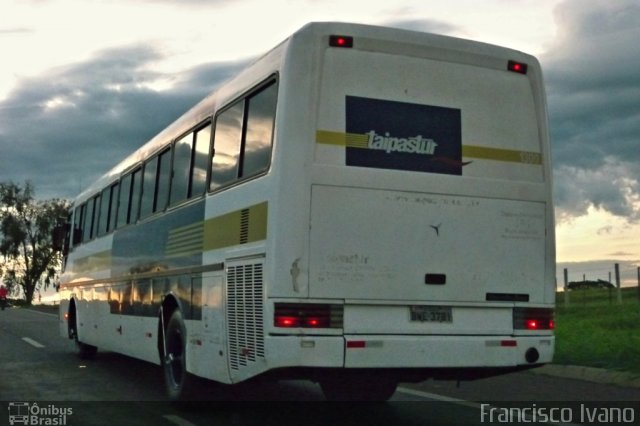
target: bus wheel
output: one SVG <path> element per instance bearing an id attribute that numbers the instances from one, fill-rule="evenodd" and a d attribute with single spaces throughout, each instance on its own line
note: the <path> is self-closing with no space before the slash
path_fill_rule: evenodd
<path id="1" fill-rule="evenodd" d="M 79 341 L 78 337 L 76 320 L 75 307 L 69 313 L 69 317 L 68 332 L 69 338 L 74 340 L 76 349 L 76 353 L 80 359 L 84 359 L 86 360 L 95 358 L 97 351 L 97 347 L 92 345 L 86 344 Z"/>
<path id="2" fill-rule="evenodd" d="M 186 330 L 180 310 L 176 309 L 171 315 L 166 328 L 164 339 L 165 350 L 162 360 L 165 382 L 168 396 L 171 401 L 179 401 L 187 398 L 190 380 L 186 367 Z"/>
<path id="3" fill-rule="evenodd" d="M 375 378 L 369 379 L 348 378 L 342 379 L 335 378 L 319 382 L 326 400 L 331 401 L 361 401 L 380 402 L 387 401 L 395 393 L 397 386 L 396 380 L 384 379 L 376 380 Z"/>

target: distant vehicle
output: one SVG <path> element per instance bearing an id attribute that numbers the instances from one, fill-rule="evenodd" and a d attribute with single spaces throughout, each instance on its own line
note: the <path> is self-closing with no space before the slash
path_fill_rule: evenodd
<path id="1" fill-rule="evenodd" d="M 567 286 L 569 290 L 588 289 L 607 289 L 607 288 L 611 289 L 616 287 L 612 283 L 599 279 L 596 281 L 581 281 L 569 282 Z"/>
<path id="2" fill-rule="evenodd" d="M 534 57 L 509 49 L 471 41 L 397 29 L 338 23 L 309 23 L 214 92 L 77 196 L 68 220 L 66 269 L 61 278 L 60 333 L 77 341 L 80 356 L 92 356 L 99 347 L 162 365 L 170 399 L 186 397 L 191 374 L 231 385 L 254 377 L 303 378 L 319 382 L 328 399 L 389 399 L 400 381 L 421 381 L 428 378 L 469 380 L 534 367 L 551 361 L 554 349 L 555 249 L 547 116 L 541 69 Z M 96 135 L 96 142 L 108 146 L 110 141 Z"/>

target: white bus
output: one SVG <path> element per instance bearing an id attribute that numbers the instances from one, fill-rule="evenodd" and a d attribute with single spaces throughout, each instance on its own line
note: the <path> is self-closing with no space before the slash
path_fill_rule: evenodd
<path id="1" fill-rule="evenodd" d="M 555 258 L 550 159 L 545 100 L 540 64 L 534 57 L 509 49 L 471 41 L 397 29 L 341 23 L 311 23 L 298 31 L 216 90 L 79 195 L 69 218 L 65 270 L 61 278 L 60 326 L 62 335 L 76 340 L 80 356 L 92 356 L 98 347 L 162 365 L 170 399 L 185 398 L 193 375 L 232 385 L 254 377 L 310 379 L 320 384 L 327 399 L 389 399 L 399 383 L 430 378 L 468 380 L 539 366 L 552 360 Z"/>

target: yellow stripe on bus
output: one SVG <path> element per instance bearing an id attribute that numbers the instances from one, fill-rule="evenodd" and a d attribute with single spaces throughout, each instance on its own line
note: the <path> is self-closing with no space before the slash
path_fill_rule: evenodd
<path id="1" fill-rule="evenodd" d="M 359 148 L 368 148 L 368 136 L 364 134 L 359 134 L 339 132 L 319 130 L 316 133 L 316 142 L 318 143 L 331 145 L 344 146 Z"/>
<path id="2" fill-rule="evenodd" d="M 244 209 L 239 210 L 214 218 L 210 219 L 205 222 L 204 231 L 205 235 L 204 240 L 203 247 L 205 251 L 223 248 L 232 246 L 242 244 L 265 240 L 267 235 L 267 224 L 268 206 L 267 201 Z"/>
<path id="3" fill-rule="evenodd" d="M 202 251 L 203 241 L 204 221 L 199 221 L 194 223 L 176 228 L 169 231 L 168 239 L 165 248 L 165 255 L 168 257 L 179 257 L 191 255 Z"/>
<path id="4" fill-rule="evenodd" d="M 542 156 L 540 153 L 525 151 L 512 150 L 486 147 L 481 146 L 463 145 L 462 150 L 463 157 L 471 158 L 484 159 L 507 162 L 513 162 L 526 164 L 541 165 L 542 163 Z"/>
<path id="5" fill-rule="evenodd" d="M 508 162 L 537 165 L 542 165 L 542 154 L 534 152 L 469 145 L 462 145 L 462 157 Z M 316 130 L 316 143 L 336 146 L 360 148 L 368 148 L 368 136 L 365 134 L 359 134 L 340 132 L 321 130 Z"/>

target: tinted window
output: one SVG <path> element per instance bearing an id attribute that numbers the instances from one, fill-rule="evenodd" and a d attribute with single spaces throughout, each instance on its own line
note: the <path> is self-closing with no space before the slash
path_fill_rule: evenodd
<path id="1" fill-rule="evenodd" d="M 140 217 L 143 218 L 149 215 L 153 212 L 155 194 L 157 170 L 158 161 L 158 157 L 154 157 L 147 162 L 144 167 L 142 196 L 140 207 Z"/>
<path id="2" fill-rule="evenodd" d="M 117 227 L 121 227 L 127 223 L 128 218 L 129 200 L 131 188 L 131 182 L 132 178 L 131 173 L 122 178 L 120 185 L 119 198 L 118 210 L 117 219 Z"/>
<path id="3" fill-rule="evenodd" d="M 103 190 L 101 195 L 101 199 L 99 209 L 99 218 L 98 223 L 96 229 L 96 235 L 100 236 L 104 235 L 108 229 L 109 213 L 110 215 L 111 186 Z"/>
<path id="4" fill-rule="evenodd" d="M 111 198 L 109 217 L 107 227 L 107 233 L 115 229 L 118 204 L 117 196 L 118 196 L 119 183 L 115 183 L 117 184 L 112 185 L 110 189 L 110 200 Z"/>
<path id="5" fill-rule="evenodd" d="M 75 209 L 74 218 L 73 244 L 76 245 L 82 242 L 82 231 L 84 215 L 86 205 L 84 204 Z"/>
<path id="6" fill-rule="evenodd" d="M 211 189 L 216 189 L 236 180 L 238 173 L 238 165 L 241 143 L 244 102 L 238 102 L 230 108 L 226 110 L 217 117 L 215 128 L 215 133 L 213 145 L 214 151 L 211 174 Z"/>
<path id="7" fill-rule="evenodd" d="M 246 129 L 242 170 L 241 177 L 247 177 L 264 171 L 268 168 L 270 161 L 271 147 L 276 104 L 277 86 L 272 83 L 269 87 L 265 88 L 254 96 L 248 99 Z"/>
<path id="8" fill-rule="evenodd" d="M 141 177 L 142 173 L 140 169 L 134 171 L 132 177 L 131 202 L 128 221 L 127 223 L 134 223 L 138 219 L 140 202 L 141 194 Z"/>
<path id="9" fill-rule="evenodd" d="M 209 124 L 207 127 L 203 128 L 196 132 L 193 156 L 193 163 L 191 179 L 191 187 L 190 196 L 197 196 L 202 194 L 206 188 L 207 171 L 209 159 L 209 151 L 211 135 L 211 127 Z"/>
<path id="10" fill-rule="evenodd" d="M 92 232 L 94 220 L 94 215 L 96 198 L 87 201 L 87 206 L 85 211 L 83 227 L 83 242 L 89 241 L 92 237 Z"/>
<path id="11" fill-rule="evenodd" d="M 159 155 L 159 164 L 157 184 L 157 193 L 154 205 L 154 212 L 164 210 L 168 202 L 169 190 L 171 175 L 171 151 L 168 149 Z"/>
<path id="12" fill-rule="evenodd" d="M 171 204 L 174 204 L 187 198 L 188 194 L 190 170 L 192 153 L 192 146 L 193 134 L 189 134 L 175 143 L 174 150 L 173 173 L 171 181 Z"/>

